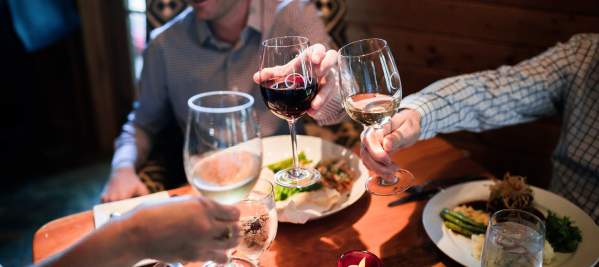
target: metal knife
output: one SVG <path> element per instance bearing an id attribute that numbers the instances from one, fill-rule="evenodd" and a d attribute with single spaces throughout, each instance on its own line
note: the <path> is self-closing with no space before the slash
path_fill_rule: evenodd
<path id="1" fill-rule="evenodd" d="M 431 197 L 443 189 L 439 187 L 436 188 L 428 189 L 418 193 L 411 194 L 393 201 L 388 204 L 388 207 L 392 207 L 407 203 L 409 202 L 423 200 L 427 199 Z"/>
<path id="2" fill-rule="evenodd" d="M 407 189 L 406 192 L 411 194 L 418 193 L 427 189 L 438 187 L 447 187 L 451 185 L 472 181 L 476 180 L 480 180 L 487 179 L 487 177 L 478 175 L 466 175 L 457 177 L 438 179 L 431 179 L 419 185 L 415 185 Z"/>
<path id="3" fill-rule="evenodd" d="M 409 189 L 413 189 L 405 191 L 411 194 L 393 201 L 388 204 L 388 207 L 392 207 L 414 201 L 424 200 L 430 198 L 443 189 L 452 185 L 470 181 L 486 179 L 488 178 L 484 176 L 469 175 L 463 176 L 443 179 L 429 180 L 430 181 L 420 185 L 417 185 Z"/>

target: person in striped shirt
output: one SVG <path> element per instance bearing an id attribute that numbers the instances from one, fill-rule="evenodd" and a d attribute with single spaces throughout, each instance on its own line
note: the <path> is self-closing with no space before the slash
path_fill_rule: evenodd
<path id="1" fill-rule="evenodd" d="M 361 156 L 367 168 L 383 175 L 391 174 L 398 167 L 391 162 L 390 153 L 413 144 L 418 140 L 428 139 L 439 133 L 447 133 L 464 130 L 477 132 L 530 121 L 559 113 L 562 117 L 560 137 L 552 157 L 553 173 L 550 189 L 560 194 L 580 207 L 599 224 L 599 33 L 576 34 L 567 42 L 558 44 L 537 56 L 512 66 L 503 66 L 493 70 L 484 71 L 447 78 L 436 82 L 416 93 L 406 97 L 400 104 L 400 110 L 384 128 L 384 134 L 363 134 L 362 139 L 363 148 Z M 529 133 L 536 136 L 544 133 Z"/>

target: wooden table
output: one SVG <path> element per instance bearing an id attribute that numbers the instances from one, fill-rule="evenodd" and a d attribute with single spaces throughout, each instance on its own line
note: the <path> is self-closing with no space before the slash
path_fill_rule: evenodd
<path id="1" fill-rule="evenodd" d="M 413 202 L 390 208 L 386 206 L 389 202 L 402 195 L 389 197 L 373 196 L 366 194 L 352 206 L 332 216 L 300 225 L 281 223 L 272 246 L 263 256 L 261 262 L 263 266 L 335 266 L 338 255 L 346 250 L 363 249 L 371 251 L 383 259 L 385 266 L 460 266 L 441 252 L 427 236 L 422 225 L 422 211 L 427 201 Z M 394 156 L 394 160 L 403 167 L 410 170 L 417 178 L 417 183 L 427 179 L 440 179 L 466 175 L 490 175 L 487 171 L 469 158 L 467 151 L 459 150 L 442 139 L 434 138 L 429 140 L 420 142 Z M 33 242 L 33 259 L 37 262 L 64 249 L 94 230 L 93 216 L 91 211 L 86 211 L 52 221 L 40 228 L 35 234 Z M 188 186 L 169 191 L 170 194 L 184 194 L 190 190 Z M 200 266 L 197 264 L 188 264 L 188 266 Z"/>

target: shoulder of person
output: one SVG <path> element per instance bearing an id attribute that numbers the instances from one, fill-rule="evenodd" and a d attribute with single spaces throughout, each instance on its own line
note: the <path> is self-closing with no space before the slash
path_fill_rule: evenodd
<path id="1" fill-rule="evenodd" d="M 275 14 L 279 15 L 281 14 L 285 14 L 291 12 L 293 13 L 298 12 L 303 12 L 306 8 L 313 7 L 315 8 L 314 4 L 309 0 L 283 0 L 279 1 L 276 1 L 275 5 Z"/>
<path id="2" fill-rule="evenodd" d="M 169 41 L 177 38 L 181 35 L 187 33 L 187 26 L 192 23 L 194 14 L 193 10 L 190 6 L 175 17 L 163 25 L 155 29 L 150 32 L 150 39 L 149 44 L 152 45 L 155 43 L 155 45 L 159 45 Z"/>
<path id="3" fill-rule="evenodd" d="M 593 46 L 597 47 L 599 44 L 599 33 L 580 33 L 572 36 L 567 42 L 567 44 L 570 44 L 576 46 Z"/>

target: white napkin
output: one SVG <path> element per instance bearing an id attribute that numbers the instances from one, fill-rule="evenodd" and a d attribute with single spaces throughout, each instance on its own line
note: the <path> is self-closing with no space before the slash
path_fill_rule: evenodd
<path id="1" fill-rule="evenodd" d="M 116 213 L 123 214 L 133 209 L 137 206 L 143 203 L 155 202 L 157 201 L 164 200 L 169 198 L 168 192 L 163 191 L 161 192 L 155 193 L 139 197 L 118 201 L 96 205 L 93 208 L 94 221 L 96 229 L 106 223 L 110 220 L 110 214 Z"/>
<path id="2" fill-rule="evenodd" d="M 106 223 L 110 220 L 110 214 L 116 213 L 123 214 L 133 209 L 137 206 L 143 203 L 150 203 L 159 201 L 164 200 L 170 198 L 167 191 L 160 192 L 143 196 L 124 200 L 101 204 L 94 206 L 93 211 L 95 227 L 96 229 L 100 227 Z M 151 259 L 144 259 L 133 266 L 143 266 L 158 262 L 158 261 Z"/>
<path id="3" fill-rule="evenodd" d="M 335 190 L 324 187 L 315 191 L 304 192 L 298 193 L 290 197 L 286 201 L 281 201 L 276 203 L 279 221 L 301 224 L 305 224 L 308 220 L 322 216 L 325 212 L 331 210 L 341 199 L 340 193 Z"/>

